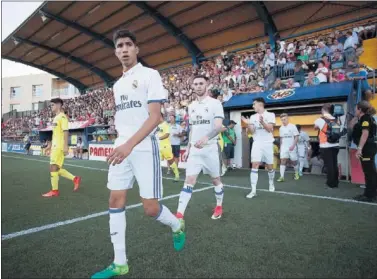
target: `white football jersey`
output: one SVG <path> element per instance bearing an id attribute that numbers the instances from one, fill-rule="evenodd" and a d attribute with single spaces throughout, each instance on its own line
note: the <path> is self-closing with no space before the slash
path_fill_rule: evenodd
<path id="1" fill-rule="evenodd" d="M 123 74 L 123 76 L 115 83 L 113 88 L 115 103 L 115 108 L 116 112 L 115 117 L 115 129 L 117 130 L 122 141 L 126 141 L 134 135 L 142 126 L 149 116 L 148 104 L 152 102 L 157 102 L 162 103 L 166 101 L 168 97 L 162 83 L 160 75 L 157 70 L 145 67 L 139 63 Z M 154 135 L 156 131 L 153 131 L 149 136 Z M 142 146 L 142 142 L 138 144 Z"/>
<path id="2" fill-rule="evenodd" d="M 299 135 L 296 125 L 290 123 L 286 126 L 282 125 L 279 130 L 281 140 L 282 140 L 281 145 L 282 149 L 283 147 L 287 148 L 291 147 L 294 142 L 294 137 Z"/>
<path id="3" fill-rule="evenodd" d="M 303 131 L 301 131 L 299 135 L 298 145 L 303 147 L 307 147 L 310 141 L 310 139 L 307 133 Z"/>
<path id="4" fill-rule="evenodd" d="M 258 142 L 273 143 L 274 141 L 273 133 L 266 131 L 260 122 L 260 116 L 262 115 L 265 123 L 270 124 L 274 124 L 275 126 L 275 114 L 267 111 L 266 109 L 262 114 L 255 113 L 250 118 L 250 124 L 253 124 L 255 128 L 255 133 L 254 131 L 253 138 L 255 142 Z"/>
<path id="5" fill-rule="evenodd" d="M 219 118 L 224 119 L 224 113 L 222 105 L 220 101 L 208 96 L 201 101 L 195 101 L 190 104 L 188 108 L 189 120 L 191 127 L 191 144 L 194 144 L 203 137 L 210 133 L 214 128 L 214 119 Z M 217 144 L 218 136 L 216 136 L 208 141 L 208 144 Z"/>

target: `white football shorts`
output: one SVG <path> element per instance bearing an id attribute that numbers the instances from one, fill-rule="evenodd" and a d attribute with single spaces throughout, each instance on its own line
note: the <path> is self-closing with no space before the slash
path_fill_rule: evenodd
<path id="1" fill-rule="evenodd" d="M 254 141 L 251 152 L 251 161 L 252 163 L 257 162 L 264 162 L 268 165 L 272 165 L 274 160 L 273 147 L 273 143 L 271 142 L 256 142 Z"/>
<path id="2" fill-rule="evenodd" d="M 289 150 L 289 147 L 286 147 L 282 146 L 280 152 L 280 158 L 283 159 L 290 159 L 292 161 L 297 161 L 298 157 L 298 154 L 297 147 L 292 151 Z"/>
<path id="3" fill-rule="evenodd" d="M 199 149 L 193 146 L 190 148 L 190 152 L 189 156 L 187 160 L 186 169 L 186 176 L 192 176 L 200 174 L 201 170 L 205 174 L 207 174 L 213 178 L 216 178 L 220 176 L 220 149 L 218 144 L 211 144 L 206 146 L 201 149 Z"/>
<path id="4" fill-rule="evenodd" d="M 159 199 L 163 197 L 162 173 L 160 161 L 159 145 L 155 137 L 150 138 L 146 138 L 145 141 L 150 141 L 151 146 L 150 150 L 133 150 L 129 156 L 120 164 L 114 166 L 110 165 L 108 173 L 108 179 L 107 188 L 111 190 L 125 190 L 132 189 L 135 179 L 139 186 L 139 193 L 141 198 L 148 199 Z"/>

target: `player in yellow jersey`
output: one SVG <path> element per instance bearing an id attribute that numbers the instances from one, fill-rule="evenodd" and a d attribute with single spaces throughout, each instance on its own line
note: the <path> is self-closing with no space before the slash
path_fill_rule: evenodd
<path id="1" fill-rule="evenodd" d="M 50 158 L 50 169 L 52 190 L 41 196 L 46 197 L 54 197 L 59 196 L 58 184 L 59 180 L 59 175 L 73 181 L 74 185 L 74 191 L 77 191 L 80 185 L 81 177 L 76 176 L 76 177 L 63 168 L 64 159 L 68 152 L 68 120 L 62 108 L 63 104 L 63 100 L 59 98 L 51 99 L 51 108 L 54 115 L 55 113 L 55 117 L 52 124 L 53 130 Z"/>
<path id="2" fill-rule="evenodd" d="M 223 136 L 223 131 L 224 133 L 227 129 L 226 126 L 223 125 L 220 133 L 219 134 L 218 144 L 220 149 L 220 155 L 219 153 L 221 165 L 221 176 L 224 176 L 227 170 L 227 168 L 225 164 L 224 165 L 223 156 L 224 143 Z"/>
<path id="3" fill-rule="evenodd" d="M 179 181 L 179 171 L 176 162 L 175 162 L 170 141 L 170 128 L 167 122 L 163 120 L 163 114 L 162 117 L 162 122 L 159 124 L 158 129 L 158 134 L 160 150 L 160 157 L 161 161 L 166 160 L 167 160 L 168 164 L 172 169 L 175 176 L 175 181 Z"/>

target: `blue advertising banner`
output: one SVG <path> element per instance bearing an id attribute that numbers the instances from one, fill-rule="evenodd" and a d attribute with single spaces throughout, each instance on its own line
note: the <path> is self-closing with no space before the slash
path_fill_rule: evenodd
<path id="1" fill-rule="evenodd" d="M 346 81 L 346 82 L 323 84 L 316 86 L 287 89 L 277 90 L 273 90 L 257 93 L 244 93 L 234 96 L 224 104 L 224 109 L 245 108 L 251 108 L 254 99 L 260 97 L 264 99 L 267 105 L 279 105 L 281 104 L 286 105 L 294 103 L 296 104 L 301 103 L 308 103 L 308 101 L 338 99 L 346 99 L 352 90 L 353 86 L 352 81 Z"/>
<path id="2" fill-rule="evenodd" d="M 26 144 L 18 142 L 20 143 L 7 143 L 7 152 L 21 153 L 25 153 L 24 147 L 25 149 L 25 145 Z"/>

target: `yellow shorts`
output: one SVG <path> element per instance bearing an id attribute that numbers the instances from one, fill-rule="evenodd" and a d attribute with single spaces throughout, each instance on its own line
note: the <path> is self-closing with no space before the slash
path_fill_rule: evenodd
<path id="1" fill-rule="evenodd" d="M 65 151 L 57 149 L 53 149 L 51 150 L 50 159 L 50 165 L 56 165 L 60 167 L 62 167 L 63 166 L 65 157 L 64 152 Z"/>
<path id="2" fill-rule="evenodd" d="M 171 145 L 167 145 L 169 146 L 160 146 L 160 159 L 161 161 L 168 160 L 168 161 L 173 159 L 174 158 Z"/>

